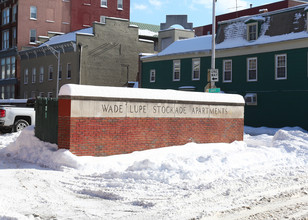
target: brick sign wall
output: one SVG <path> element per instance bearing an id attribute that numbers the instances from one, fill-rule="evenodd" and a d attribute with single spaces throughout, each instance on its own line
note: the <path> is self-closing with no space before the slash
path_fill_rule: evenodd
<path id="1" fill-rule="evenodd" d="M 243 140 L 244 112 L 244 102 L 242 97 L 234 95 L 197 93 L 192 92 L 168 91 L 141 89 L 66 85 L 61 88 L 59 99 L 59 125 L 58 142 L 59 148 L 68 149 L 76 155 L 82 155 L 101 156 L 128 153 L 135 151 L 185 144 L 189 142 L 204 143 L 225 142 L 229 143 L 238 140 Z M 93 89 L 93 96 L 90 95 Z M 218 102 L 214 97 L 218 97 Z"/>

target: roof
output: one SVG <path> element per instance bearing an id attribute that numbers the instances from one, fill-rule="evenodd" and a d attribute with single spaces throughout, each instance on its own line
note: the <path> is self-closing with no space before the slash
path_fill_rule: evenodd
<path id="1" fill-rule="evenodd" d="M 304 9 L 308 5 L 304 5 L 295 7 L 274 12 L 266 13 L 255 16 L 247 16 L 223 22 L 217 34 L 216 41 L 216 50 L 222 50 L 230 48 L 244 47 L 292 40 L 304 38 L 308 38 L 305 22 L 306 18 Z M 155 57 L 180 54 L 187 54 L 203 52 L 207 52 L 211 50 L 212 36 L 210 35 L 181 40 L 176 41 L 158 54 L 144 57 L 142 58 L 145 59 L 151 57 Z M 251 41 L 246 41 L 247 29 L 245 22 L 252 21 L 250 20 L 262 23 L 259 36 L 257 40 Z M 274 20 L 271 16 L 277 16 Z"/>
<path id="2" fill-rule="evenodd" d="M 136 22 L 130 22 L 131 25 L 135 25 L 139 27 L 139 35 L 144 36 L 158 37 L 158 33 L 160 30 L 160 26 L 158 25 L 148 24 Z"/>
<path id="3" fill-rule="evenodd" d="M 68 34 L 59 35 L 52 37 L 44 44 L 53 45 L 68 42 L 76 42 L 76 35 L 79 34 L 89 34 L 93 35 L 93 28 L 91 27 L 89 28 L 87 28 L 79 30 L 72 32 L 66 33 Z M 45 45 L 43 44 L 38 47 L 42 47 Z"/>

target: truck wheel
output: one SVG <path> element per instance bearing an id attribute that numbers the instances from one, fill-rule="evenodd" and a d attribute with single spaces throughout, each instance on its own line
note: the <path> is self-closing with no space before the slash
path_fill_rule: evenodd
<path id="1" fill-rule="evenodd" d="M 29 123 L 26 121 L 22 119 L 20 119 L 16 121 L 14 125 L 14 131 L 17 132 L 22 130 L 26 127 L 29 126 Z"/>

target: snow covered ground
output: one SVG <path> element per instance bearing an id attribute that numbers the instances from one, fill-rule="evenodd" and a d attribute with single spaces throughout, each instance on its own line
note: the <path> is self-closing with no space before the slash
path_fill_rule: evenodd
<path id="1" fill-rule="evenodd" d="M 198 144 L 192 143 L 182 146 L 177 146 L 122 155 L 98 158 L 92 157 L 76 157 L 68 151 L 62 150 L 57 151 L 57 145 L 43 143 L 34 137 L 34 130 L 30 127 L 19 133 L 0 135 L 0 219 L 135 219 L 190 219 L 308 219 L 308 133 L 298 128 L 271 129 L 245 127 L 244 142 L 236 142 L 229 144 Z"/>

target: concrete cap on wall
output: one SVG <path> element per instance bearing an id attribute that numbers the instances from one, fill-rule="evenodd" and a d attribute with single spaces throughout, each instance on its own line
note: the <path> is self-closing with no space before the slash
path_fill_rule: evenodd
<path id="1" fill-rule="evenodd" d="M 60 88 L 59 97 L 61 100 L 61 97 L 93 97 L 98 98 L 100 97 L 105 98 L 128 99 L 153 100 L 158 100 L 192 102 L 202 102 L 223 103 L 227 103 L 241 105 L 245 104 L 244 98 L 240 95 L 235 94 L 215 93 L 195 92 L 172 90 L 151 89 L 137 88 L 116 87 L 96 86 L 83 85 L 71 84 L 65 84 Z"/>

